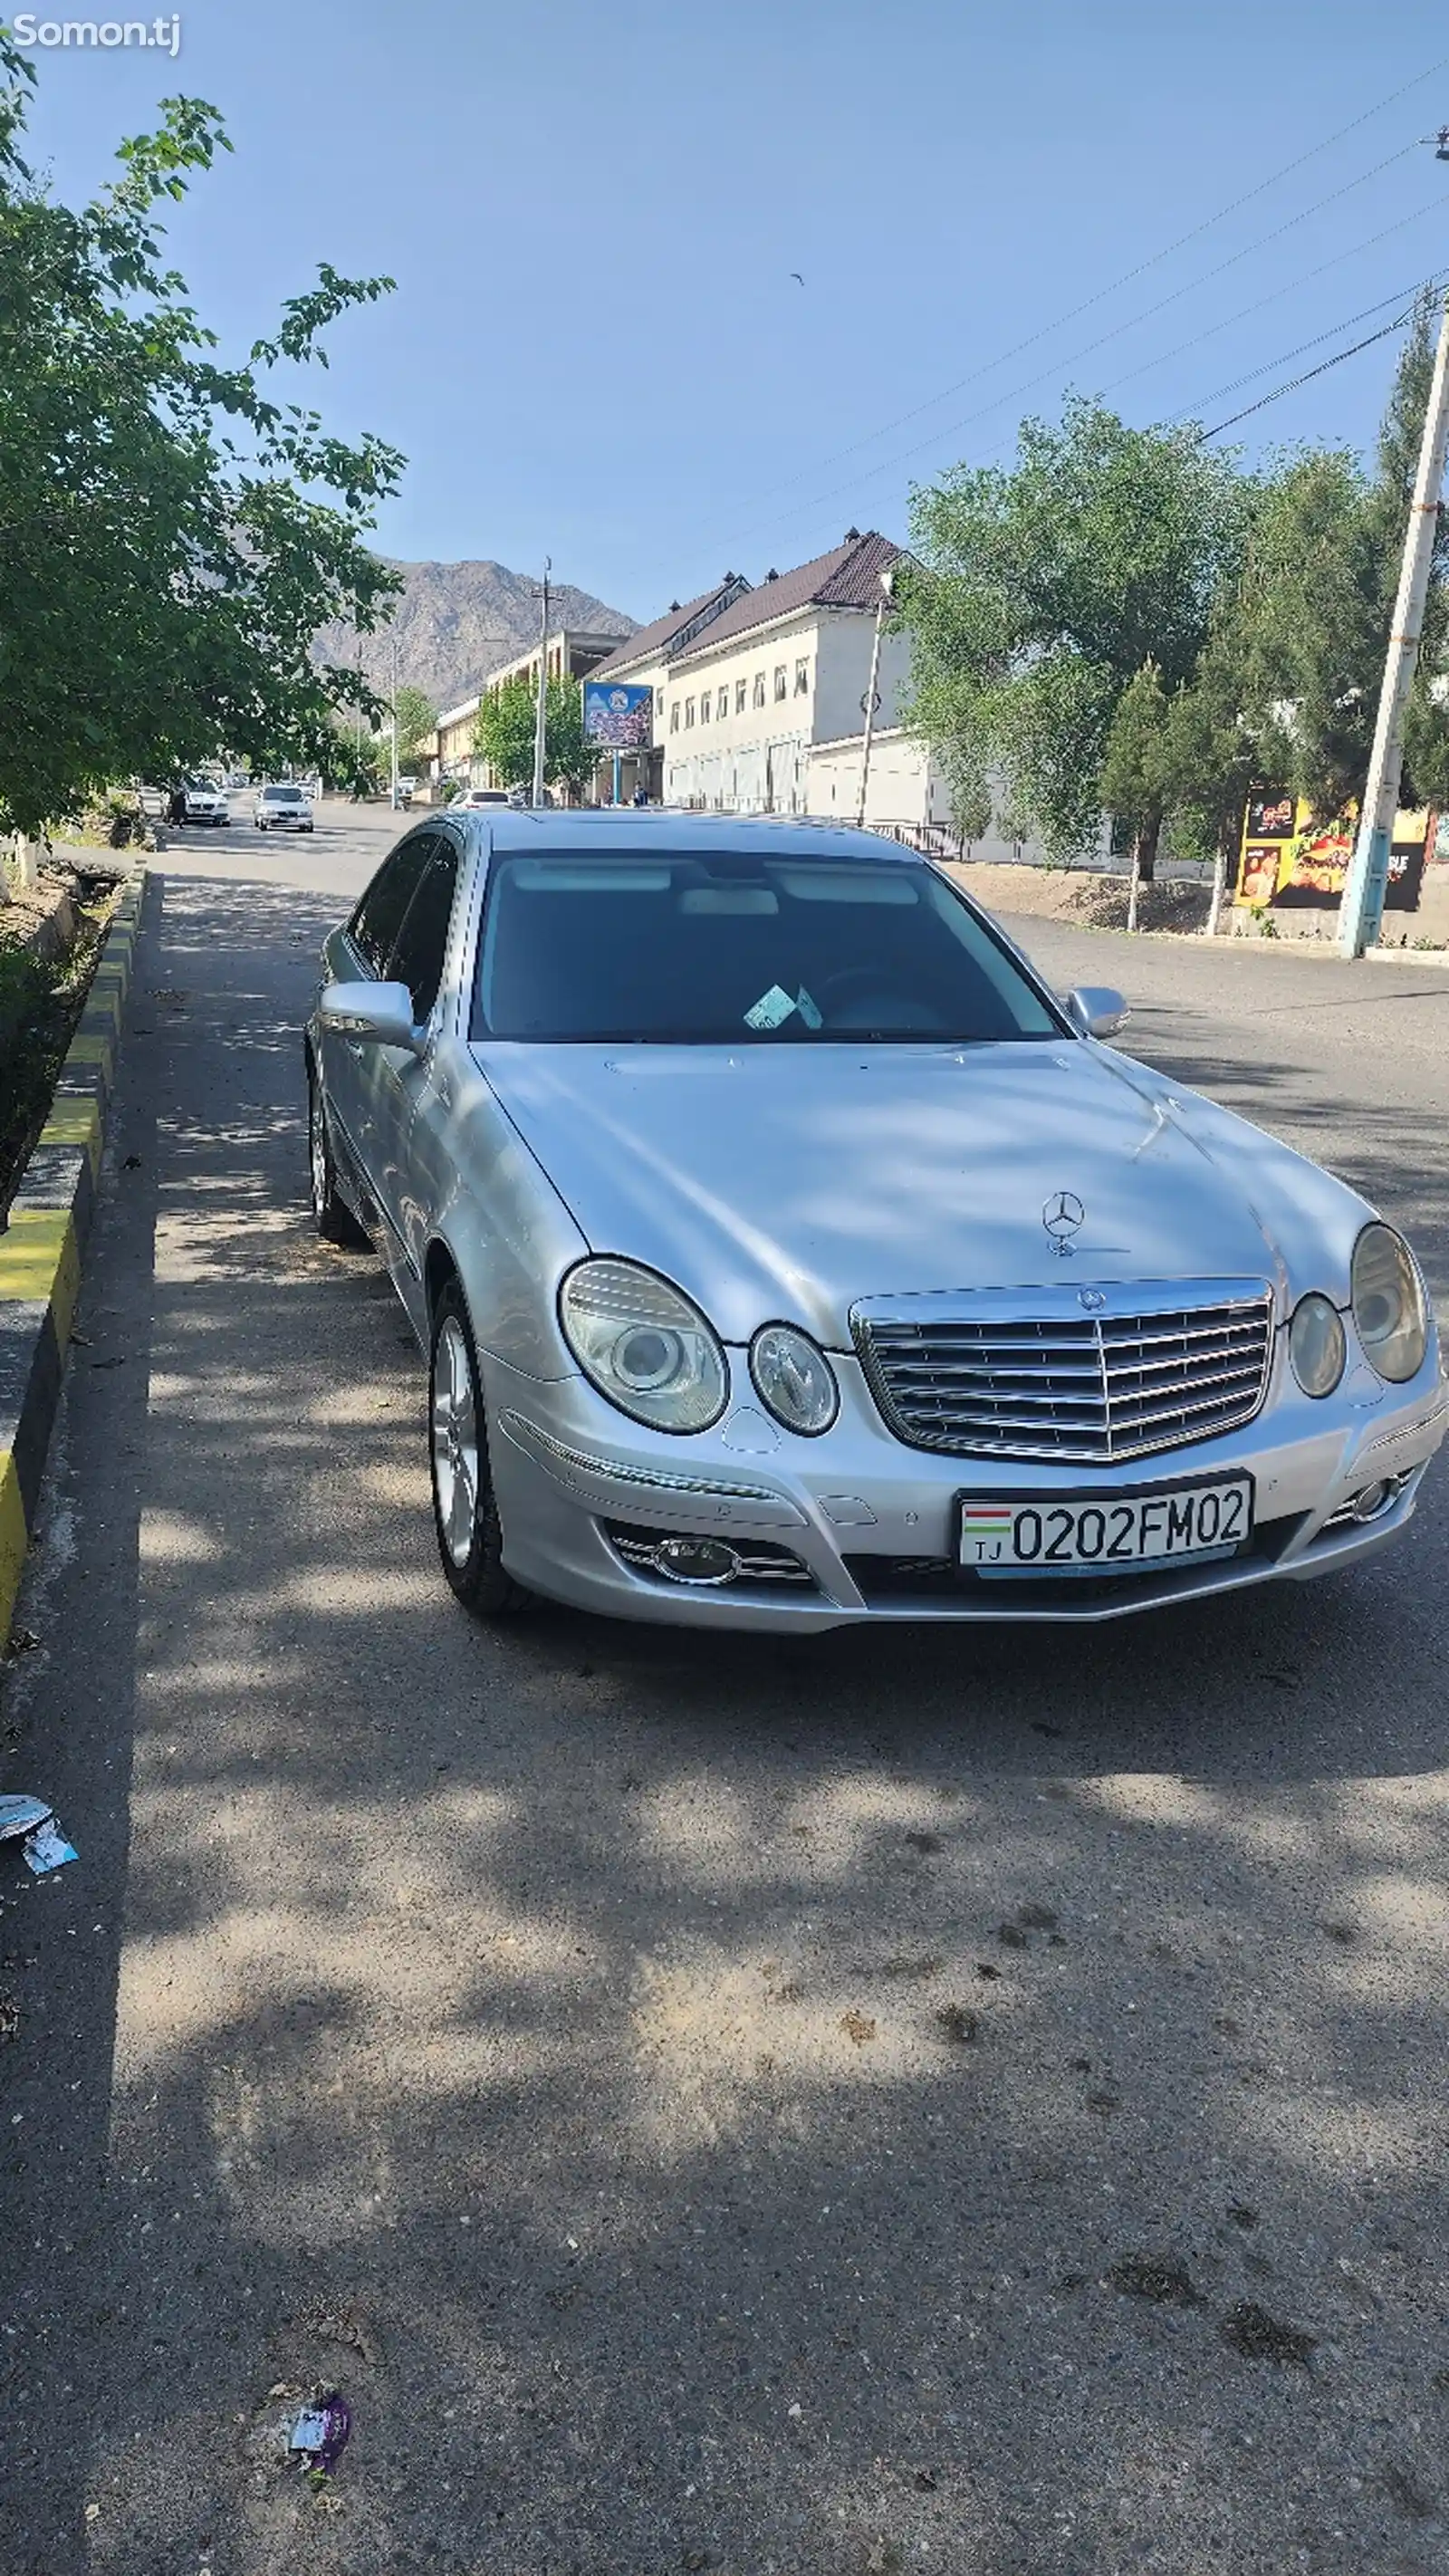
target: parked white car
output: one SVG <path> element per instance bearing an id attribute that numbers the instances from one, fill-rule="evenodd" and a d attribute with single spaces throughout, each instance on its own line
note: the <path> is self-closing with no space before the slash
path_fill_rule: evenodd
<path id="1" fill-rule="evenodd" d="M 479 787 L 470 787 L 454 800 L 450 810 L 460 811 L 491 807 L 506 807 L 509 803 L 508 790 Z"/>
<path id="2" fill-rule="evenodd" d="M 182 819 L 185 824 L 227 825 L 230 820 L 230 810 L 226 793 L 210 781 L 198 778 L 187 780 L 183 791 L 184 807 Z"/>
<path id="3" fill-rule="evenodd" d="M 305 790 L 293 782 L 266 785 L 258 791 L 254 812 L 256 829 L 285 828 L 311 833 L 315 829 L 312 803 Z"/>

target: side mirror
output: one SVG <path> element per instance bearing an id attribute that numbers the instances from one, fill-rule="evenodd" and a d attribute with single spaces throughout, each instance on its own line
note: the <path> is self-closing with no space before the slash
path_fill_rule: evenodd
<path id="1" fill-rule="evenodd" d="M 412 996 L 406 985 L 396 982 L 361 981 L 328 985 L 320 995 L 316 1018 L 323 1029 L 343 1035 L 355 1043 L 368 1043 L 400 1048 L 416 1055 L 421 1052 L 421 1033 L 414 1025 Z"/>
<path id="2" fill-rule="evenodd" d="M 1122 994 L 1111 987 L 1077 987 L 1068 995 L 1066 1005 L 1068 1015 L 1082 1035 L 1105 1039 L 1119 1033 L 1130 1018 L 1130 1008 Z"/>

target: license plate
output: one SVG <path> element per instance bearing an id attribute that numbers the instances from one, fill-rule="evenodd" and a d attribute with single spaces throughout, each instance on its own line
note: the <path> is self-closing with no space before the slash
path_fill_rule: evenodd
<path id="1" fill-rule="evenodd" d="M 1252 1532 L 1253 1490 L 1251 1477 L 1242 1476 L 1126 1494 L 1118 1493 L 1007 1501 L 962 1497 L 960 1553 L 962 1566 L 984 1577 L 1016 1577 L 1138 1572 L 1187 1560 L 1214 1561 L 1237 1554 Z"/>

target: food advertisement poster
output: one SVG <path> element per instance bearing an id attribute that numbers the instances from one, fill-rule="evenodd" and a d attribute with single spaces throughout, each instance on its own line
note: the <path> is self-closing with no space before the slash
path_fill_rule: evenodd
<path id="1" fill-rule="evenodd" d="M 1352 803 L 1328 823 L 1318 824 L 1308 803 L 1271 789 L 1251 796 L 1246 807 L 1235 901 L 1254 910 L 1336 905 L 1340 901 L 1357 833 L 1357 806 Z M 1409 911 L 1417 907 L 1425 863 L 1435 846 L 1439 817 L 1429 810 L 1400 810 L 1395 819 L 1385 906 Z"/>

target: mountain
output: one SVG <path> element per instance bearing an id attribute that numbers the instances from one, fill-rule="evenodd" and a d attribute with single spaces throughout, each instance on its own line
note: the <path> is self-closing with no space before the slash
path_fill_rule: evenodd
<path id="1" fill-rule="evenodd" d="M 321 630 L 315 647 L 320 660 L 354 664 L 361 643 L 363 669 L 382 694 L 389 693 L 396 639 L 398 683 L 419 687 L 442 711 L 473 693 L 484 676 L 537 641 L 540 610 L 535 579 L 492 561 L 406 563 L 387 558 L 406 583 L 389 626 L 360 640 L 349 628 L 335 623 Z M 639 622 L 569 584 L 550 589 L 550 628 L 569 627 L 628 636 Z"/>

